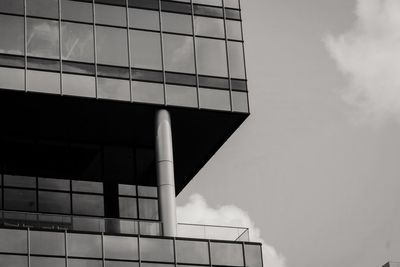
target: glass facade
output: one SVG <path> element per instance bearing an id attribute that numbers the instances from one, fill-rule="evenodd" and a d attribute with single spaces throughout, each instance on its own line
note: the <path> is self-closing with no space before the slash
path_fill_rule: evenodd
<path id="1" fill-rule="evenodd" d="M 22 0 L 1 0 L 0 8 L 0 88 L 55 94 L 63 94 L 75 96 L 196 108 L 248 113 L 247 97 L 237 97 L 236 91 L 247 95 L 246 77 L 240 10 L 239 2 L 235 0 L 197 0 L 177 1 L 155 0 L 148 1 L 138 0 L 108 0 L 98 1 L 76 0 L 26 0 L 26 8 Z M 189 86 L 195 90 L 179 90 L 186 94 L 184 101 L 176 98 L 177 86 Z M 220 100 L 209 103 L 206 99 L 215 97 Z M 3 77 L 18 77 L 17 80 Z M 160 89 L 154 84 L 159 84 Z"/>

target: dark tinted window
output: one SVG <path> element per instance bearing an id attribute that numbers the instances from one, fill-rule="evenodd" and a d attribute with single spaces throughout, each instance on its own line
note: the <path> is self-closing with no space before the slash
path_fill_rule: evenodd
<path id="1" fill-rule="evenodd" d="M 0 15 L 0 53 L 20 55 L 24 55 L 24 18 L 20 17 L 5 15 Z"/>
<path id="2" fill-rule="evenodd" d="M 161 1 L 161 7 L 162 11 L 167 11 L 179 13 L 191 14 L 191 6 L 190 4 L 174 2 L 166 1 Z"/>
<path id="3" fill-rule="evenodd" d="M 159 1 L 157 0 L 128 0 L 129 7 L 147 8 L 154 9 L 159 9 Z"/>
<path id="4" fill-rule="evenodd" d="M 10 210 L 25 211 L 29 211 L 34 212 L 37 210 L 36 199 L 36 192 L 33 190 L 13 189 L 5 188 L 4 191 L 4 208 Z"/>
<path id="5" fill-rule="evenodd" d="M 223 12 L 222 8 L 213 7 L 197 5 L 194 5 L 194 12 L 196 15 L 200 15 L 216 17 L 223 18 Z"/>
<path id="6" fill-rule="evenodd" d="M 174 73 L 166 72 L 165 77 L 166 75 L 166 83 L 172 84 L 187 85 L 192 86 L 196 86 L 197 80 L 196 82 L 196 77 L 195 75 L 185 74 Z"/>
<path id="7" fill-rule="evenodd" d="M 0 3 L 0 12 L 3 12 L 15 14 L 24 14 L 24 1 L 22 0 L 1 0 Z"/>
<path id="8" fill-rule="evenodd" d="M 103 196 L 97 195 L 76 194 L 72 194 L 73 212 L 75 214 L 83 215 L 104 216 L 104 203 Z"/>
<path id="9" fill-rule="evenodd" d="M 157 220 L 159 219 L 158 212 L 158 200 L 154 199 L 139 199 L 139 218 L 142 219 Z"/>
<path id="10" fill-rule="evenodd" d="M 137 202 L 136 198 L 119 197 L 119 213 L 120 217 L 125 218 L 130 218 L 135 219 L 138 217 L 137 214 Z"/>
<path id="11" fill-rule="evenodd" d="M 43 191 L 39 191 L 38 193 L 39 203 L 39 212 L 54 213 L 62 213 L 67 214 L 71 213 L 70 200 L 70 194 L 68 193 L 52 192 Z"/>

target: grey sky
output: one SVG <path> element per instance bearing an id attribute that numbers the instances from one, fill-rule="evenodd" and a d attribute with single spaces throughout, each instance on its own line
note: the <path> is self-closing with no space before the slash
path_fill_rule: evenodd
<path id="1" fill-rule="evenodd" d="M 242 0 L 250 97 L 252 115 L 216 154 L 178 198 L 178 204 L 183 205 L 193 193 L 201 193 L 212 206 L 233 204 L 248 212 L 253 221 L 261 229 L 263 238 L 287 259 L 287 267 L 335 267 L 339 266 L 356 267 L 377 267 L 390 259 L 400 261 L 400 178 L 400 125 L 394 119 L 379 123 L 359 122 L 357 109 L 343 100 L 342 93 L 348 84 L 345 76 L 339 72 L 334 60 L 330 56 L 322 40 L 328 34 L 338 35 L 349 30 L 355 21 L 355 0 Z"/>

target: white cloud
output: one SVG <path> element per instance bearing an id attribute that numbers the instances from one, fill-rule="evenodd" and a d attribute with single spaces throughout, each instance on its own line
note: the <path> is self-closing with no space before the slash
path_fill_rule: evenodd
<path id="1" fill-rule="evenodd" d="M 186 205 L 177 208 L 177 213 L 178 221 L 184 223 L 205 224 L 243 227 L 247 227 L 250 231 L 250 240 L 256 242 L 261 242 L 262 244 L 264 267 L 285 267 L 285 259 L 271 246 L 266 243 L 261 237 L 260 229 L 256 227 L 254 223 L 246 212 L 239 208 L 233 205 L 220 206 L 216 208 L 209 207 L 203 197 L 199 193 L 191 196 L 189 201 Z"/>
<path id="2" fill-rule="evenodd" d="M 357 4 L 356 13 L 357 19 L 351 29 L 344 33 L 338 36 L 334 36 L 330 35 L 326 37 L 325 43 L 332 57 L 336 62 L 340 71 L 346 75 L 349 81 L 349 86 L 344 92 L 344 96 L 346 100 L 360 108 L 367 117 L 375 119 L 395 117 L 394 118 L 400 119 L 400 0 L 357 0 Z"/>

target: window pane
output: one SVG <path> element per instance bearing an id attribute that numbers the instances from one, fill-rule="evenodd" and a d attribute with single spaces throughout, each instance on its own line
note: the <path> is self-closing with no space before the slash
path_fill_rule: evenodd
<path id="1" fill-rule="evenodd" d="M 0 255 L 0 266 L 7 267 L 27 267 L 28 260 L 27 256 L 6 255 L 5 255 Z"/>
<path id="2" fill-rule="evenodd" d="M 62 22 L 61 28 L 62 34 L 62 55 L 63 59 L 90 63 L 94 62 L 94 53 L 93 30 L 93 26 L 81 24 L 74 23 Z"/>
<path id="3" fill-rule="evenodd" d="M 104 64 L 124 66 L 128 66 L 128 57 L 127 38 L 127 34 L 126 30 L 107 27 L 99 26 L 96 27 L 97 49 L 97 59 L 99 64 Z"/>
<path id="4" fill-rule="evenodd" d="M 73 214 L 86 215 L 100 216 L 104 216 L 104 205 L 103 196 L 93 195 L 76 194 L 72 194 L 73 202 Z"/>
<path id="5" fill-rule="evenodd" d="M 99 98 L 108 99 L 123 100 L 130 101 L 130 97 L 129 82 L 128 80 L 112 79 L 102 78 L 98 78 L 98 85 L 97 89 L 98 95 Z"/>
<path id="6" fill-rule="evenodd" d="M 0 15 L 0 53 L 20 55 L 24 55 L 24 19 L 21 17 L 12 16 L 4 15 Z"/>
<path id="7" fill-rule="evenodd" d="M 62 190 L 60 191 L 70 191 L 70 182 L 69 180 L 59 179 L 42 178 L 38 178 L 38 185 L 39 189 Z"/>
<path id="8" fill-rule="evenodd" d="M 193 37 L 175 35 L 169 34 L 163 34 L 164 42 L 164 54 L 166 71 L 180 72 L 187 73 L 194 73 L 195 71 L 194 60 Z"/>
<path id="9" fill-rule="evenodd" d="M 119 190 L 119 195 L 132 196 L 136 196 L 136 186 L 134 185 L 119 184 L 118 186 Z"/>
<path id="10" fill-rule="evenodd" d="M 224 6 L 228 8 L 234 8 L 239 9 L 239 1 L 237 0 L 224 0 Z"/>
<path id="11" fill-rule="evenodd" d="M 226 52 L 225 41 L 209 39 L 201 38 L 196 38 L 197 49 L 198 67 L 198 71 L 200 75 L 206 75 L 227 77 L 227 65 Z"/>
<path id="12" fill-rule="evenodd" d="M 65 265 L 65 259 L 61 258 L 42 257 L 31 257 L 30 260 L 30 267 L 64 267 Z"/>
<path id="13" fill-rule="evenodd" d="M 34 16 L 52 18 L 58 18 L 58 0 L 26 0 L 27 10 L 27 15 Z"/>
<path id="14" fill-rule="evenodd" d="M 84 257 L 88 257 L 101 258 L 102 256 L 101 241 L 101 237 L 97 235 L 80 234 L 76 234 L 68 233 L 68 256 Z"/>
<path id="15" fill-rule="evenodd" d="M 29 91 L 49 93 L 58 94 L 60 93 L 60 75 L 59 73 L 47 72 L 41 71 L 27 70 L 27 90 Z"/>
<path id="16" fill-rule="evenodd" d="M 203 17 L 195 16 L 195 27 L 196 35 L 208 36 L 212 37 L 221 38 L 225 38 L 224 22 L 222 19 Z"/>
<path id="17" fill-rule="evenodd" d="M 95 97 L 95 78 L 93 77 L 80 75 L 64 74 L 63 75 L 63 94 L 68 95 L 80 96 L 89 97 Z"/>
<path id="18" fill-rule="evenodd" d="M 159 33 L 131 30 L 130 33 L 131 57 L 131 63 L 133 67 L 151 69 L 162 70 L 161 49 L 161 41 Z"/>
<path id="19" fill-rule="evenodd" d="M 142 219 L 157 220 L 159 219 L 158 212 L 158 200 L 154 199 L 139 199 L 139 218 Z"/>
<path id="20" fill-rule="evenodd" d="M 218 6 L 222 6 L 222 4 L 221 0 L 193 0 L 193 3 L 203 4 L 210 5 Z"/>
<path id="21" fill-rule="evenodd" d="M 136 219 L 137 217 L 137 200 L 134 198 L 119 197 L 119 214 L 121 218 L 129 218 Z"/>
<path id="22" fill-rule="evenodd" d="M 10 210 L 26 211 L 30 211 L 35 212 L 36 210 L 36 191 L 32 190 L 14 189 L 9 189 L 5 188 L 4 191 L 4 208 Z"/>
<path id="23" fill-rule="evenodd" d="M 240 21 L 230 20 L 226 20 L 227 34 L 227 38 L 229 39 L 242 40 L 241 27 L 241 23 Z"/>
<path id="24" fill-rule="evenodd" d="M 164 102 L 164 91 L 163 84 L 132 81 L 132 96 L 134 101 L 137 102 L 142 102 L 158 104 L 163 104 Z"/>
<path id="25" fill-rule="evenodd" d="M 105 263 L 105 267 L 138 267 L 138 263 L 134 262 L 128 262 L 112 261 L 106 261 Z"/>
<path id="26" fill-rule="evenodd" d="M 194 12 L 196 15 L 200 15 L 216 17 L 223 18 L 223 9 L 219 7 L 204 6 L 198 5 L 194 5 Z"/>
<path id="27" fill-rule="evenodd" d="M 225 243 L 216 243 L 213 242 L 210 244 L 211 248 L 211 264 L 216 265 L 224 265 L 239 266 L 243 266 L 243 257 L 242 246 L 241 244 Z"/>
<path id="28" fill-rule="evenodd" d="M 24 74 L 24 70 L 22 69 L 10 68 L 6 68 L 0 67 L 0 88 L 7 89 L 25 90 L 24 89 L 24 78 L 25 80 Z"/>
<path id="29" fill-rule="evenodd" d="M 109 259 L 134 260 L 138 260 L 138 247 L 137 238 L 131 237 L 114 236 L 110 236 L 104 235 L 104 246 L 105 258 Z"/>
<path id="30" fill-rule="evenodd" d="M 138 186 L 138 194 L 139 196 L 150 197 L 157 197 L 157 187 L 151 186 Z"/>
<path id="31" fill-rule="evenodd" d="M 79 259 L 68 259 L 68 267 L 102 267 L 102 261 L 98 260 Z"/>
<path id="32" fill-rule="evenodd" d="M 24 14 L 24 1 L 22 0 L 1 0 L 0 3 L 0 12 L 3 12 L 15 14 Z"/>
<path id="33" fill-rule="evenodd" d="M 199 91 L 200 103 L 200 107 L 206 108 L 209 109 L 226 110 L 230 110 L 230 96 L 229 91 L 222 90 L 218 90 L 202 88 Z"/>
<path id="34" fill-rule="evenodd" d="M 59 25 L 57 21 L 44 20 L 42 19 L 27 18 L 27 46 L 28 56 L 33 56 L 51 58 L 59 58 Z"/>
<path id="35" fill-rule="evenodd" d="M 90 23 L 93 22 L 93 17 L 92 4 L 90 3 L 73 1 L 69 0 L 62 0 L 61 5 L 62 7 L 61 12 L 62 19 L 76 21 L 86 22 Z"/>
<path id="36" fill-rule="evenodd" d="M 102 192 L 103 194 L 103 184 L 99 182 L 81 181 L 77 180 L 73 180 L 72 183 L 72 191 L 77 192 L 97 193 L 101 194 Z"/>
<path id="37" fill-rule="evenodd" d="M 25 230 L 0 229 L 0 252 L 19 253 L 27 253 L 27 231 Z"/>
<path id="38" fill-rule="evenodd" d="M 248 112 L 249 110 L 248 106 L 247 93 L 232 91 L 232 105 L 233 111 L 244 112 Z"/>
<path id="39" fill-rule="evenodd" d="M 173 262 L 174 260 L 173 244 L 172 240 L 166 239 L 159 239 L 141 238 L 140 241 L 140 249 L 141 259 L 145 261 L 154 261 L 169 262 Z"/>
<path id="40" fill-rule="evenodd" d="M 251 245 L 245 244 L 245 252 L 246 266 L 253 267 L 262 267 L 262 258 L 261 247 L 258 245 Z"/>
<path id="41" fill-rule="evenodd" d="M 162 12 L 162 19 L 163 31 L 166 32 L 173 32 L 187 34 L 192 34 L 192 19 L 190 15 L 176 14 L 177 13 Z"/>
<path id="42" fill-rule="evenodd" d="M 160 28 L 159 21 L 159 13 L 156 11 L 147 10 L 141 9 L 130 8 L 129 11 L 129 19 L 130 27 L 135 28 L 153 30 L 157 30 L 158 32 Z"/>
<path id="43" fill-rule="evenodd" d="M 166 264 L 150 263 L 141 263 L 141 267 L 174 267 L 174 265 Z"/>
<path id="44" fill-rule="evenodd" d="M 167 104 L 179 106 L 196 107 L 197 107 L 197 95 L 196 88 L 194 87 L 180 86 L 170 85 L 166 85 L 167 103 Z"/>
<path id="45" fill-rule="evenodd" d="M 206 242 L 187 241 L 181 240 L 176 240 L 176 244 L 177 262 L 181 263 L 202 264 L 209 264 L 208 245 L 208 243 Z"/>
<path id="46" fill-rule="evenodd" d="M 107 5 L 100 4 L 96 4 L 95 6 L 96 18 L 96 24 L 101 24 L 119 26 L 126 26 L 126 9 L 123 7 Z"/>
<path id="47" fill-rule="evenodd" d="M 30 248 L 32 254 L 49 255 L 58 255 L 60 256 L 65 255 L 65 246 L 64 233 L 50 232 L 34 231 L 30 231 Z"/>
<path id="48" fill-rule="evenodd" d="M 8 175 L 4 175 L 4 186 L 24 187 L 25 188 L 36 188 L 36 178 L 27 176 Z"/>
<path id="49" fill-rule="evenodd" d="M 230 70 L 230 74 L 232 78 L 245 79 L 245 69 L 243 53 L 243 48 L 242 43 L 238 42 L 228 42 L 229 63 Z"/>
<path id="50" fill-rule="evenodd" d="M 43 191 L 39 191 L 38 193 L 39 203 L 39 212 L 56 213 L 70 214 L 71 212 L 70 201 L 70 194 L 68 193 L 50 192 Z"/>

